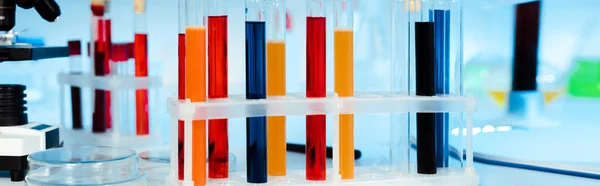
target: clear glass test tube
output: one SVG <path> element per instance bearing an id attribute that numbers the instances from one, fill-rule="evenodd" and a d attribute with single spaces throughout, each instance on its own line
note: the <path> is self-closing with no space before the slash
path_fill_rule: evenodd
<path id="1" fill-rule="evenodd" d="M 334 0 L 333 6 L 334 10 L 334 91 L 337 93 L 339 97 L 350 97 L 354 96 L 354 63 L 353 20 L 353 0 Z M 354 179 L 354 114 L 339 114 L 339 139 L 340 167 L 339 172 L 343 179 Z"/>
<path id="2" fill-rule="evenodd" d="M 72 129 L 83 129 L 82 122 L 82 105 L 81 101 L 82 99 L 81 88 L 76 86 L 70 86 L 71 95 L 71 99 L 72 119 Z M 78 40 L 68 41 L 69 53 L 69 68 L 70 74 L 79 75 L 82 73 L 81 47 L 81 41 Z"/>
<path id="3" fill-rule="evenodd" d="M 134 47 L 135 73 L 136 77 L 148 77 L 148 40 L 147 29 L 146 0 L 134 0 L 134 30 L 135 34 L 134 39 Z M 135 94 L 136 104 L 136 135 L 148 135 L 150 131 L 149 132 L 148 95 L 148 89 L 142 89 L 140 90 L 136 90 Z"/>
<path id="4" fill-rule="evenodd" d="M 391 0 L 391 53 L 391 93 L 398 95 L 409 95 L 410 91 L 410 84 L 411 66 L 409 62 L 409 56 L 408 43 L 409 35 L 408 28 L 406 28 L 409 16 L 408 9 L 405 5 L 406 0 Z M 390 120 L 390 171 L 405 174 L 409 174 L 410 138 L 409 113 L 392 113 Z"/>
<path id="5" fill-rule="evenodd" d="M 186 9 L 185 51 L 185 82 L 186 80 L 185 94 L 186 98 L 193 102 L 205 102 L 207 98 L 206 91 L 206 53 L 207 49 L 206 38 L 207 33 L 206 24 L 206 5 L 204 0 L 186 0 Z M 186 127 L 184 142 L 185 149 L 189 149 L 192 151 L 185 151 L 185 160 L 192 160 L 184 165 L 184 181 L 191 180 L 198 185 L 205 185 L 207 176 L 206 171 L 206 120 L 194 120 L 190 129 Z"/>
<path id="6" fill-rule="evenodd" d="M 208 0 L 208 98 L 228 98 L 228 26 L 227 5 L 226 0 Z M 208 178 L 228 178 L 229 167 L 228 130 L 228 119 L 211 119 L 208 125 L 208 141 L 211 146 L 209 150 Z"/>
<path id="7" fill-rule="evenodd" d="M 266 46 L 267 50 L 267 97 L 276 96 L 286 96 L 286 46 L 285 42 L 286 26 L 286 0 L 267 0 L 266 8 L 267 32 L 267 42 Z M 286 176 L 286 116 L 267 116 L 267 154 L 268 176 Z"/>
<path id="8" fill-rule="evenodd" d="M 246 99 L 266 99 L 266 35 L 265 14 L 266 0 L 246 0 L 246 21 L 245 25 L 246 47 Z M 247 183 L 267 183 L 267 134 L 266 117 L 254 117 L 246 118 L 246 130 Z"/>
<path id="9" fill-rule="evenodd" d="M 321 98 L 326 97 L 326 8 L 324 0 L 306 0 L 307 31 L 306 72 L 307 83 L 306 96 L 309 98 Z M 306 115 L 306 180 L 322 181 L 326 179 L 326 115 Z"/>
<path id="10" fill-rule="evenodd" d="M 178 36 L 178 99 L 183 100 L 186 98 L 185 91 L 186 82 L 185 80 L 186 74 L 185 51 L 186 49 L 185 44 L 185 32 L 187 23 L 186 22 L 186 0 L 178 0 L 178 31 L 179 29 Z M 177 175 L 179 180 L 184 180 L 184 175 L 185 149 L 183 145 L 178 145 L 177 154 Z M 178 134 L 177 138 L 178 144 L 184 144 L 185 130 L 185 122 L 182 120 L 178 120 Z"/>

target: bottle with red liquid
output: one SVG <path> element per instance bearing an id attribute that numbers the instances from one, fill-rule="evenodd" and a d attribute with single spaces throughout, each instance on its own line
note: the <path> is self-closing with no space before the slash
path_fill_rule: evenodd
<path id="1" fill-rule="evenodd" d="M 208 0 L 208 88 L 208 98 L 228 98 L 228 67 L 228 49 L 227 20 L 228 22 L 226 0 Z M 228 161 L 229 157 L 228 144 L 228 119 L 214 119 L 209 121 L 208 130 L 209 152 L 209 168 L 208 170 L 209 178 L 228 178 Z"/>
<path id="2" fill-rule="evenodd" d="M 134 0 L 134 32 L 135 30 L 133 53 L 134 51 L 135 69 L 135 77 L 148 77 L 148 51 L 147 44 L 148 40 L 147 35 L 147 31 L 146 0 Z M 135 95 L 136 104 L 135 108 L 136 112 L 136 135 L 147 135 L 150 133 L 149 128 L 148 99 L 148 89 L 139 89 L 141 90 L 136 90 Z"/>
<path id="3" fill-rule="evenodd" d="M 326 12 L 324 0 L 307 0 L 307 44 L 306 63 L 307 77 L 306 97 L 311 98 L 322 98 L 326 96 Z M 306 180 L 322 181 L 326 179 L 326 115 L 306 115 Z"/>

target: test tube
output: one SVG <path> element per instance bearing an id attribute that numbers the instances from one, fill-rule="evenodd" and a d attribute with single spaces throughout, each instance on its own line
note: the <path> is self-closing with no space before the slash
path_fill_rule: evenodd
<path id="1" fill-rule="evenodd" d="M 104 75 L 111 75 L 111 68 L 112 48 L 112 23 L 110 13 L 111 9 L 110 8 L 110 0 L 105 0 L 105 13 L 102 19 L 102 23 L 104 26 L 104 34 L 103 43 L 106 48 L 104 60 Z M 111 91 L 105 91 L 105 115 L 106 119 L 105 120 L 107 129 L 112 129 L 112 117 L 113 115 L 111 103 Z"/>
<path id="2" fill-rule="evenodd" d="M 103 19 L 107 5 L 105 0 L 91 0 L 91 7 L 93 14 L 91 19 L 92 27 L 90 50 L 94 53 L 91 55 L 92 67 L 95 76 L 104 76 L 105 74 L 106 68 L 104 64 L 107 54 L 108 46 L 106 46 L 105 37 L 106 28 Z M 106 131 L 107 125 L 107 104 L 106 99 L 108 95 L 106 91 L 97 88 L 94 92 L 94 103 L 92 131 L 96 133 L 101 133 Z"/>
<path id="3" fill-rule="evenodd" d="M 267 42 L 266 46 L 267 52 L 267 96 L 286 96 L 286 50 L 285 43 L 286 21 L 286 0 L 268 0 L 266 7 L 267 33 Z M 267 116 L 267 168 L 269 176 L 286 176 L 286 116 Z"/>
<path id="4" fill-rule="evenodd" d="M 334 90 L 338 95 L 340 97 L 350 97 L 354 96 L 354 72 L 353 57 L 354 53 L 353 46 L 353 2 L 350 0 L 334 0 L 334 85 Z M 339 114 L 339 139 L 340 167 L 339 172 L 343 179 L 354 179 L 354 114 Z"/>
<path id="5" fill-rule="evenodd" d="M 186 0 L 186 19 L 185 42 L 185 48 L 186 52 L 185 59 L 185 96 L 192 102 L 205 102 L 207 97 L 206 92 L 206 57 L 207 45 L 206 40 L 207 30 L 205 24 L 206 5 L 204 0 Z M 205 185 L 207 176 L 206 171 L 206 120 L 194 120 L 191 132 L 186 131 L 187 134 L 191 134 L 192 143 L 191 150 L 192 157 L 191 158 L 191 172 L 186 171 L 190 169 L 185 169 L 184 174 L 184 180 L 188 180 L 191 178 L 196 185 Z M 189 165 L 184 166 L 189 168 Z"/>
<path id="6" fill-rule="evenodd" d="M 416 76 L 416 94 L 419 96 L 435 96 L 435 59 L 434 22 L 429 18 L 430 2 L 419 0 L 411 0 L 404 3 L 408 8 L 411 18 L 409 27 L 414 28 L 415 78 Z M 416 128 L 418 149 L 417 147 L 417 172 L 421 174 L 437 174 L 436 161 L 436 136 L 435 113 L 417 113 L 416 120 L 417 124 Z"/>
<path id="7" fill-rule="evenodd" d="M 435 73 L 435 94 L 438 96 L 451 94 L 458 95 L 463 95 L 462 86 L 462 1 L 450 0 L 443 0 L 441 1 L 433 1 L 429 13 L 430 18 L 434 23 L 434 35 L 435 61 L 434 65 Z M 455 117 L 448 113 L 435 113 L 436 143 L 436 164 L 438 168 L 444 168 L 449 167 L 449 159 L 450 129 L 451 122 L 458 121 L 454 118 L 460 119 L 461 116 Z"/>
<path id="8" fill-rule="evenodd" d="M 414 48 L 414 58 L 416 77 L 416 94 L 420 96 L 436 96 L 451 94 L 462 95 L 462 1 L 450 0 L 431 1 L 413 0 L 405 4 L 410 13 L 411 18 L 409 26 L 414 26 L 414 43 L 409 47 Z M 445 168 L 449 166 L 449 130 L 451 122 L 458 122 L 462 116 L 453 117 L 448 113 L 417 113 L 417 172 L 423 174 L 437 174 L 437 168 Z"/>
<path id="9" fill-rule="evenodd" d="M 208 98 L 228 98 L 228 53 L 227 55 L 228 46 L 227 11 L 226 0 L 208 0 L 208 93 Z M 228 178 L 228 161 L 229 157 L 228 144 L 228 119 L 214 119 L 209 121 L 208 128 L 209 152 L 209 157 L 208 170 L 209 178 Z"/>
<path id="10" fill-rule="evenodd" d="M 72 119 L 72 125 L 73 129 L 82 129 L 82 117 L 81 88 L 76 86 L 71 86 L 71 97 Z M 68 42 L 69 52 L 69 66 L 70 74 L 76 75 L 80 75 L 82 73 L 81 54 L 81 43 L 79 40 L 77 40 Z"/>
<path id="11" fill-rule="evenodd" d="M 179 20 L 178 25 L 179 29 L 178 38 L 178 99 L 183 101 L 186 97 L 185 91 L 186 81 L 185 82 L 186 74 L 186 64 L 185 62 L 186 58 L 185 54 L 186 48 L 185 38 L 186 24 L 186 0 L 178 0 L 178 8 L 179 13 L 178 18 Z M 184 180 L 185 150 L 184 146 L 185 132 L 185 122 L 182 120 L 178 120 L 178 141 L 177 158 L 177 162 L 178 180 Z"/>
<path id="12" fill-rule="evenodd" d="M 435 71 L 435 82 L 434 87 L 436 95 L 450 94 L 450 87 L 449 83 L 450 75 L 449 56 L 450 52 L 449 50 L 450 16 L 450 9 L 446 1 L 433 1 L 431 10 L 429 10 L 430 18 L 434 25 L 434 37 L 435 59 L 434 67 Z M 436 113 L 435 116 L 436 163 L 437 167 L 448 167 L 448 160 L 449 156 L 448 147 L 448 131 L 449 113 Z"/>
<path id="13" fill-rule="evenodd" d="M 246 0 L 246 21 L 245 25 L 246 43 L 246 99 L 266 99 L 266 94 L 266 35 L 265 16 L 264 16 L 266 4 L 265 0 Z M 267 183 L 267 134 L 266 117 L 262 116 L 260 117 L 252 117 L 246 118 L 246 131 L 247 183 Z"/>
<path id="14" fill-rule="evenodd" d="M 135 68 L 135 77 L 148 77 L 148 60 L 147 37 L 147 27 L 146 4 L 146 0 L 134 0 L 134 30 L 135 34 L 134 39 L 134 50 Z M 149 135 L 148 96 L 148 89 L 142 89 L 140 90 L 136 90 L 135 96 L 136 102 L 136 135 Z"/>
<path id="15" fill-rule="evenodd" d="M 306 97 L 311 98 L 321 98 L 326 97 L 326 9 L 324 0 L 306 0 L 307 16 L 307 47 L 306 60 L 307 80 Z M 322 181 L 326 179 L 326 115 L 306 115 L 306 180 Z"/>
<path id="16" fill-rule="evenodd" d="M 406 26 L 408 21 L 410 9 L 404 5 L 407 0 L 391 0 L 391 10 L 392 14 L 391 21 L 391 71 L 391 93 L 397 95 L 402 95 L 406 96 L 410 95 L 410 88 L 411 66 L 409 62 L 409 52 L 408 48 L 409 30 Z M 410 124 L 409 113 L 392 113 L 390 120 L 390 170 L 404 174 L 409 174 L 410 147 L 409 134 Z"/>
<path id="17" fill-rule="evenodd" d="M 131 134 L 133 130 L 129 127 L 130 119 L 130 101 L 134 100 L 133 95 L 134 91 L 126 90 L 122 90 L 118 91 L 111 91 L 111 100 L 117 100 L 111 106 L 111 116 L 120 120 L 113 120 L 112 124 L 115 125 L 113 132 L 119 132 L 123 134 Z M 133 58 L 133 43 L 129 42 L 123 43 L 111 43 L 111 58 L 110 63 L 111 75 L 116 76 L 127 76 L 132 75 L 129 71 L 129 64 L 133 64 L 129 62 L 130 58 Z"/>

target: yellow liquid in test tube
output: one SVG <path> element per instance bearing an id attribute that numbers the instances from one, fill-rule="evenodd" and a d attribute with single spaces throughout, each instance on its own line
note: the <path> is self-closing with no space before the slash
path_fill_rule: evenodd
<path id="1" fill-rule="evenodd" d="M 206 27 L 200 26 L 188 26 L 185 31 L 186 37 L 186 61 L 185 65 L 186 75 L 185 79 L 186 81 L 186 97 L 192 101 L 190 102 L 205 102 L 207 97 L 206 92 Z M 192 128 L 192 179 L 195 185 L 206 185 L 206 120 L 194 120 Z"/>
<path id="2" fill-rule="evenodd" d="M 340 97 L 350 97 L 354 96 L 354 82 L 353 53 L 353 31 L 350 29 L 334 29 L 334 90 L 338 95 Z M 343 179 L 354 179 L 354 114 L 339 114 L 339 141 L 340 145 L 339 149 L 340 157 L 340 173 Z"/>
<path id="3" fill-rule="evenodd" d="M 269 176 L 286 176 L 286 116 L 267 116 L 267 172 Z M 285 41 L 268 41 L 266 46 L 267 50 L 266 58 L 267 56 L 267 96 L 286 96 L 285 67 Z"/>

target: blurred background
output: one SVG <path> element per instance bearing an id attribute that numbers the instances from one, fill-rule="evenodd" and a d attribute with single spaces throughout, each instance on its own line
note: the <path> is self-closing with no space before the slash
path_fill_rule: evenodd
<path id="1" fill-rule="evenodd" d="M 466 0 L 464 11 L 464 45 L 465 85 L 467 92 L 486 100 L 485 95 L 493 91 L 505 91 L 509 89 L 513 42 L 514 3 L 524 0 Z M 600 1 L 592 0 L 579 0 L 567 3 L 560 0 L 545 0 L 542 4 L 542 13 L 539 84 L 543 91 L 560 91 L 567 87 L 568 80 L 578 60 L 587 60 L 600 55 L 596 48 L 599 41 L 594 39 L 600 30 L 596 12 L 600 6 Z M 389 1 L 355 0 L 356 6 L 355 25 L 356 55 L 356 87 L 356 91 L 380 91 L 389 90 L 390 24 L 390 16 Z M 162 75 L 165 94 L 169 96 L 176 92 L 177 28 L 177 3 L 169 1 L 148 0 L 150 70 L 152 75 Z M 89 1 L 81 0 L 58 0 L 63 14 L 57 22 L 49 23 L 40 18 L 35 11 L 17 9 L 17 24 L 13 30 L 22 32 L 22 36 L 42 36 L 46 41 L 46 45 L 66 45 L 67 40 L 90 40 L 90 20 Z M 55 98 L 59 88 L 54 77 L 59 71 L 68 69 L 67 59 L 52 59 L 29 63 L 0 63 L 0 83 L 20 83 L 28 85 L 29 104 L 43 104 L 45 109 L 57 104 Z M 305 88 L 305 64 L 305 2 L 290 0 L 288 4 L 288 13 L 291 23 L 287 36 L 288 48 L 287 53 L 288 65 L 287 92 L 302 92 Z M 245 89 L 244 80 L 244 46 L 243 42 L 244 0 L 229 0 L 229 86 L 230 94 L 242 94 Z M 133 4 L 128 0 L 113 0 L 111 4 L 109 16 L 113 19 L 113 42 L 124 42 L 133 40 Z M 36 107 L 32 107 L 31 119 L 52 122 L 58 122 L 58 116 L 54 115 L 37 114 Z M 328 91 L 333 91 L 332 60 L 332 46 L 328 44 Z M 89 68 L 89 61 L 84 61 L 84 68 Z M 332 42 L 332 33 L 328 33 L 329 42 Z M 332 23 L 328 21 L 328 27 L 332 27 Z"/>
<path id="2" fill-rule="evenodd" d="M 588 149 L 574 155 L 572 150 L 581 150 L 576 144 L 599 140 L 592 131 L 600 131 L 600 127 L 594 124 L 594 115 L 600 107 L 600 100 L 595 99 L 600 89 L 600 46 L 600 20 L 598 15 L 600 0 L 543 0 L 539 57 L 538 87 L 545 95 L 546 111 L 561 123 L 560 128 L 527 132 L 500 130 L 483 130 L 490 119 L 502 116 L 505 111 L 506 91 L 510 90 L 514 24 L 514 4 L 524 0 L 464 0 L 464 85 L 466 93 L 477 97 L 479 110 L 475 116 L 475 125 L 480 128 L 475 140 L 475 150 L 490 153 L 530 159 L 598 164 L 599 151 Z M 390 6 L 388 0 L 356 0 L 355 27 L 355 91 L 390 91 Z M 163 87 L 157 102 L 158 126 L 153 126 L 154 130 L 168 131 L 169 121 L 165 106 L 167 97 L 174 96 L 177 90 L 177 55 L 178 11 L 177 1 L 148 0 L 149 65 L 150 75 L 161 76 Z M 68 62 L 67 58 L 15 63 L 10 62 L 0 63 L 0 83 L 18 83 L 27 85 L 28 103 L 30 120 L 58 124 L 59 87 L 56 77 L 59 72 L 67 70 Z M 49 23 L 39 18 L 36 12 L 18 9 L 16 31 L 23 31 L 22 35 L 44 37 L 47 45 L 66 45 L 68 40 L 82 40 L 84 44 L 90 37 L 90 2 L 85 0 L 57 0 L 61 7 L 62 15 L 56 23 Z M 305 1 L 288 0 L 288 15 L 291 22 L 287 34 L 287 92 L 305 92 Z M 245 87 L 244 80 L 244 0 L 229 0 L 229 94 L 244 94 Z M 113 42 L 133 41 L 133 5 L 130 0 L 112 0 L 109 15 L 113 21 Z M 370 149 L 374 143 L 387 143 L 389 114 L 376 115 L 357 115 L 356 127 L 368 127 L 375 123 L 382 123 L 381 127 L 371 128 L 369 133 L 356 130 L 357 149 Z M 304 117 L 289 117 L 288 122 L 288 142 L 304 142 Z M 235 147 L 244 148 L 244 119 L 231 119 L 230 136 L 232 152 Z M 333 45 L 327 44 L 327 91 L 333 91 Z M 332 10 L 328 9 L 328 43 L 333 43 L 332 30 Z M 90 60 L 84 59 L 84 72 L 89 72 Z M 328 143 L 333 142 L 328 135 Z M 89 123 L 89 117 L 83 121 Z M 563 148 L 557 151 L 556 146 Z"/>

